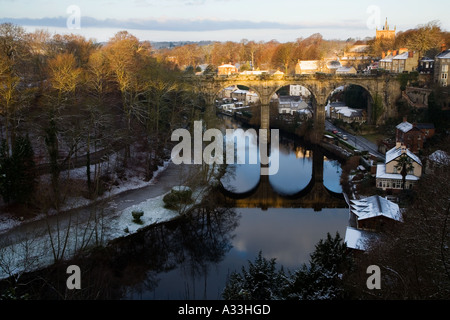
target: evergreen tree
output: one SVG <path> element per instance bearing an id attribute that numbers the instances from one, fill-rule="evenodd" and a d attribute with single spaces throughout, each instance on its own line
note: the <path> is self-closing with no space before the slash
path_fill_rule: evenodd
<path id="1" fill-rule="evenodd" d="M 287 299 L 316 300 L 345 299 L 347 295 L 344 285 L 343 277 L 345 271 L 350 270 L 351 266 L 351 259 L 347 254 L 347 248 L 338 232 L 334 238 L 328 232 L 326 240 L 321 239 L 316 246 L 315 251 L 310 255 L 310 265 L 303 264 L 290 278 L 290 284 L 288 291 Z"/>
<path id="2" fill-rule="evenodd" d="M 283 291 L 287 284 L 287 279 L 282 268 L 277 270 L 275 259 L 265 259 L 260 251 L 254 263 L 249 261 L 249 267 L 247 271 L 244 266 L 242 269 L 242 273 L 233 272 L 230 276 L 222 295 L 225 300 L 277 300 L 282 298 Z"/>

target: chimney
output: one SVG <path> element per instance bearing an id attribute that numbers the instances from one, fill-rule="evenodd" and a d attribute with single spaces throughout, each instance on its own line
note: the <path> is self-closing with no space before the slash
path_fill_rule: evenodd
<path id="1" fill-rule="evenodd" d="M 396 145 L 395 148 L 397 149 L 401 147 L 402 145 L 403 144 L 399 141 L 396 141 Z"/>
<path id="2" fill-rule="evenodd" d="M 407 153 L 406 148 L 406 146 L 402 144 L 401 147 L 401 154 Z"/>
<path id="3" fill-rule="evenodd" d="M 408 54 L 408 58 L 413 58 L 414 54 L 412 51 L 409 51 Z"/>
<path id="4" fill-rule="evenodd" d="M 383 50 L 382 55 L 382 59 L 384 59 L 386 55 L 386 54 Z"/>
<path id="5" fill-rule="evenodd" d="M 405 115 L 403 118 L 403 122 L 407 122 L 407 117 Z"/>
<path id="6" fill-rule="evenodd" d="M 446 47 L 446 43 L 444 43 L 446 42 L 442 43 L 441 48 L 441 52 L 445 51 L 447 48 Z"/>

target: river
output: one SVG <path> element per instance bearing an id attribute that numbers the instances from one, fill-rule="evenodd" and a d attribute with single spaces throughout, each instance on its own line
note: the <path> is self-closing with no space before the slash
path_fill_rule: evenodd
<path id="1" fill-rule="evenodd" d="M 82 271 L 82 282 L 84 290 L 66 290 L 67 265 L 61 263 L 29 274 L 21 279 L 37 286 L 30 289 L 32 296 L 37 296 L 41 299 L 60 298 L 63 291 L 65 298 L 90 299 L 98 298 L 131 300 L 140 299 L 163 300 L 219 300 L 231 272 L 239 272 L 261 253 L 267 259 L 275 258 L 277 265 L 288 271 L 293 271 L 304 263 L 308 263 L 309 256 L 320 239 L 337 232 L 343 237 L 348 223 L 348 210 L 341 200 L 334 203 L 333 197 L 341 193 L 340 176 L 342 171 L 340 162 L 317 147 L 308 145 L 296 139 L 282 137 L 279 146 L 279 171 L 266 179 L 260 176 L 260 164 L 230 165 L 221 180 L 224 188 L 232 191 L 240 199 L 232 200 L 231 206 L 225 201 L 222 193 L 208 195 L 205 204 L 188 215 L 167 222 L 148 227 L 134 234 L 114 240 L 106 247 L 95 251 L 87 257 L 82 254 L 67 263 L 79 265 Z M 131 191 L 105 205 L 126 206 L 130 198 L 140 202 L 147 197 L 152 197 L 151 190 L 161 193 L 169 191 L 170 181 L 179 179 L 179 174 L 171 165 L 169 170 L 158 178 L 165 184 L 155 189 Z M 247 148 L 256 149 L 256 139 L 250 139 Z M 260 205 L 260 190 L 265 191 L 263 198 L 264 205 Z M 319 203 L 310 204 L 319 198 Z"/>
<path id="2" fill-rule="evenodd" d="M 124 294 L 124 299 L 222 299 L 221 294 L 230 273 L 235 271 L 240 272 L 242 266 L 248 267 L 248 261 L 253 262 L 260 252 L 266 259 L 275 258 L 278 266 L 293 271 L 304 263 L 308 263 L 309 255 L 313 252 L 315 245 L 329 233 L 334 236 L 338 232 L 343 238 L 348 221 L 348 209 L 343 207 L 339 208 L 323 208 L 319 211 L 312 208 L 290 207 L 289 201 L 278 200 L 276 207 L 265 208 L 251 207 L 232 207 L 222 212 L 216 208 L 211 215 L 214 219 L 194 218 L 186 226 L 172 225 L 169 229 L 176 235 L 174 239 L 184 239 L 173 243 L 176 248 L 170 270 L 158 272 L 150 271 L 145 283 L 141 283 L 128 287 Z M 274 193 L 288 195 L 297 193 L 306 188 L 313 178 L 313 150 L 290 139 L 281 139 L 279 149 L 279 169 L 276 175 L 269 176 L 270 185 Z M 260 164 L 230 165 L 221 181 L 226 189 L 231 189 L 237 193 L 245 193 L 255 188 L 260 180 Z M 340 161 L 322 156 L 323 162 L 323 185 L 332 192 L 341 193 L 340 176 L 342 171 Z M 251 139 L 246 148 L 257 149 L 255 139 Z M 195 234 L 187 234 L 186 229 Z"/>

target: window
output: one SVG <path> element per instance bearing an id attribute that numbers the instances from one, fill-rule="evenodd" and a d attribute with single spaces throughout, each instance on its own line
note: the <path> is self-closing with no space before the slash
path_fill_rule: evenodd
<path id="1" fill-rule="evenodd" d="M 448 73 L 448 66 L 450 65 L 446 64 L 448 65 L 442 65 L 442 72 L 446 73 L 447 71 Z"/>

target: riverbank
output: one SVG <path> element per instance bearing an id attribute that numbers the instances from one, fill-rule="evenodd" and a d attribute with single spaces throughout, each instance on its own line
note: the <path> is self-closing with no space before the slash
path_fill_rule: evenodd
<path id="1" fill-rule="evenodd" d="M 41 220 L 57 214 L 59 215 L 63 215 L 72 211 L 96 205 L 123 193 L 154 185 L 159 181 L 161 173 L 167 170 L 171 161 L 169 160 L 163 163 L 153 174 L 153 178 L 149 181 L 145 181 L 140 177 L 132 173 L 126 175 L 126 177 L 114 185 L 105 193 L 95 199 L 89 199 L 82 196 L 81 195 L 77 196 L 68 197 L 62 205 L 59 214 L 53 209 L 33 215 L 29 215 L 25 214 L 21 215 L 16 212 L 12 211 L 5 205 L 1 207 L 0 222 L 0 235 L 22 225 Z M 74 181 L 79 180 L 85 182 L 85 167 L 81 167 L 61 172 L 61 176 L 70 176 Z M 43 174 L 38 179 L 48 179 L 47 175 Z"/>
<path id="2" fill-rule="evenodd" d="M 43 268 L 53 263 L 57 260 L 64 260 L 89 247 L 106 244 L 113 239 L 129 235 L 151 225 L 171 220 L 179 216 L 179 212 L 164 208 L 163 196 L 173 187 L 184 183 L 189 176 L 186 166 L 178 166 L 168 160 L 157 172 L 152 180 L 138 185 L 131 183 L 118 187 L 113 194 L 109 194 L 101 199 L 51 216 L 43 215 L 30 221 L 15 222 L 8 225 L 10 229 L 3 226 L 3 231 L 0 235 L 0 279 L 4 279 L 14 275 L 16 277 L 23 273 Z M 139 224 L 133 221 L 132 211 L 140 211 L 144 213 Z"/>

